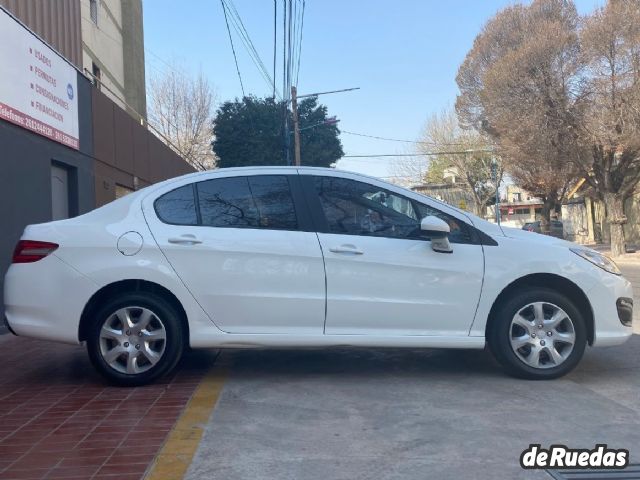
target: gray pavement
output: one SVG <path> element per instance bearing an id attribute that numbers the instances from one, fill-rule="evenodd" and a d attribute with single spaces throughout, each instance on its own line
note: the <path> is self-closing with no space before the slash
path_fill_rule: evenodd
<path id="1" fill-rule="evenodd" d="M 228 369 L 228 378 L 186 478 L 237 479 L 337 479 L 514 478 L 551 479 L 545 471 L 522 470 L 519 465 L 520 454 L 530 443 L 565 444 L 574 448 L 593 448 L 597 442 L 630 450 L 631 463 L 640 463 L 640 337 L 635 334 L 625 346 L 588 350 L 578 368 L 565 378 L 544 382 L 522 381 L 505 376 L 487 351 L 366 349 L 294 350 L 226 350 L 220 355 L 218 368 Z M 633 282 L 636 299 L 640 299 L 640 262 L 632 259 L 620 263 L 625 275 Z M 640 333 L 640 308 L 635 308 L 635 331 Z"/>
<path id="2" fill-rule="evenodd" d="M 596 443 L 607 443 L 612 447 L 630 449 L 632 463 L 640 461 L 640 337 L 635 336 L 624 347 L 588 350 L 580 366 L 566 378 L 544 382 L 521 381 L 505 376 L 487 351 L 335 349 L 325 350 L 223 351 L 220 368 L 229 369 L 228 378 L 186 478 L 257 479 L 305 479 L 550 478 L 544 471 L 523 471 L 519 466 L 520 453 L 531 443 L 565 444 L 575 448 L 593 448 Z"/>

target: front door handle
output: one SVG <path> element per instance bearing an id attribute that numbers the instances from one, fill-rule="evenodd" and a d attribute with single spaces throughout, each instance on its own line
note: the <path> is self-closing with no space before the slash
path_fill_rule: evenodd
<path id="1" fill-rule="evenodd" d="M 357 255 L 362 255 L 364 252 L 358 248 L 354 245 L 350 244 L 344 244 L 339 246 L 330 248 L 330 252 L 344 254 L 342 253 Z"/>
<path id="2" fill-rule="evenodd" d="M 202 240 L 197 239 L 195 235 L 189 234 L 185 234 L 178 237 L 172 237 L 168 239 L 168 242 L 173 244 L 188 245 L 192 245 L 201 244 Z"/>

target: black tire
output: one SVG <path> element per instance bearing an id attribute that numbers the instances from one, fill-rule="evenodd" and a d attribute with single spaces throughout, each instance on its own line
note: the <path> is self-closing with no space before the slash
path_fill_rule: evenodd
<path id="1" fill-rule="evenodd" d="M 87 341 L 87 349 L 91 362 L 101 375 L 114 384 L 127 387 L 144 385 L 150 383 L 173 370 L 182 355 L 184 347 L 184 334 L 179 312 L 169 303 L 161 297 L 152 293 L 141 292 L 123 294 L 109 300 L 97 309 L 93 322 L 88 330 Z M 163 351 L 154 366 L 149 362 L 141 368 L 147 368 L 139 373 L 131 374 L 117 370 L 106 361 L 102 354 L 100 337 L 102 327 L 115 312 L 124 308 L 132 308 L 135 315 L 136 308 L 147 309 L 153 313 L 164 329 L 165 333 L 164 343 L 158 340 Z M 113 340 L 114 345 L 125 345 L 121 342 Z M 120 361 L 129 356 L 127 352 L 121 357 Z M 147 361 L 144 357 L 142 361 Z"/>
<path id="2" fill-rule="evenodd" d="M 539 287 L 533 287 L 515 293 L 499 306 L 490 326 L 487 339 L 491 350 L 496 359 L 510 374 L 519 378 L 538 380 L 552 379 L 560 377 L 570 372 L 579 362 L 583 356 L 587 341 L 587 334 L 586 323 L 578 308 L 565 296 L 553 290 Z M 573 347 L 562 362 L 555 366 L 549 366 L 545 368 L 535 368 L 527 363 L 517 354 L 511 343 L 512 327 L 511 323 L 515 315 L 528 305 L 537 302 L 541 302 L 555 305 L 564 311 L 573 325 L 575 340 Z M 522 356 L 529 352 L 526 346 L 517 350 Z M 548 342 L 548 338 L 538 336 L 538 342 L 544 338 Z M 547 365 L 554 365 L 550 357 Z M 545 353 L 543 360 L 550 356 Z"/>

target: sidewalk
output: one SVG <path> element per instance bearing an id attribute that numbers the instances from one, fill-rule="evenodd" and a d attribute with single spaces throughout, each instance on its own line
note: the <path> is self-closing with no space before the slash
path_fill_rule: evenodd
<path id="1" fill-rule="evenodd" d="M 84 348 L 17 337 L 9 334 L 0 336 L 0 406 L 0 479 L 87 479 L 138 480 L 143 478 L 215 357 L 215 352 L 197 352 L 186 355 L 175 374 L 152 385 L 131 389 L 108 386 L 95 372 L 89 362 Z"/>

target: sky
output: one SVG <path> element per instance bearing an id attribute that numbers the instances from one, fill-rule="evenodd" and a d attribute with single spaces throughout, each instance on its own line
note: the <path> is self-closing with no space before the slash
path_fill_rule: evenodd
<path id="1" fill-rule="evenodd" d="M 328 106 L 329 116 L 337 116 L 341 130 L 369 135 L 409 140 L 418 140 L 428 116 L 454 104 L 458 91 L 455 79 L 457 71 L 483 25 L 502 8 L 515 2 L 510 0 L 353 0 L 306 0 L 298 90 L 298 95 L 354 87 L 361 90 L 320 96 L 320 102 Z M 146 70 L 147 78 L 159 75 L 173 64 L 192 74 L 201 70 L 215 88 L 219 102 L 242 97 L 220 0 L 146 0 L 144 4 L 144 27 Z M 274 4 L 272 0 L 233 0 L 254 45 L 267 69 L 272 73 L 273 63 Z M 341 133 L 344 155 L 404 154 L 414 152 L 414 144 L 384 141 Z M 239 67 L 246 93 L 258 96 L 270 96 L 272 92 L 232 29 Z M 346 158 L 338 161 L 338 167 L 388 179 L 397 174 L 397 160 L 386 158 Z M 605 0 L 575 0 L 579 13 L 584 14 L 603 4 Z M 282 38 L 278 36 L 276 86 L 282 89 Z M 281 36 L 282 0 L 278 0 L 278 31 Z"/>

